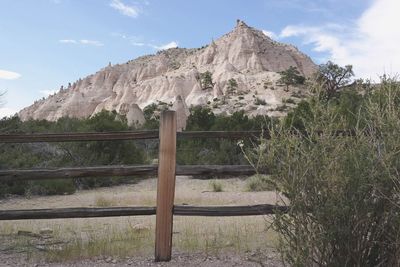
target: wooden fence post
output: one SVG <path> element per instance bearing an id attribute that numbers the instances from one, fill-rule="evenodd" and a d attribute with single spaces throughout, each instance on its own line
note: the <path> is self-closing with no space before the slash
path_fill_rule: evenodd
<path id="1" fill-rule="evenodd" d="M 156 225 L 155 240 L 155 261 L 170 261 L 171 257 L 172 245 L 173 215 L 173 210 L 175 190 L 176 157 L 176 115 L 175 111 L 165 111 L 161 114 L 159 137 L 160 141 L 159 146 L 159 159 L 157 191 Z"/>

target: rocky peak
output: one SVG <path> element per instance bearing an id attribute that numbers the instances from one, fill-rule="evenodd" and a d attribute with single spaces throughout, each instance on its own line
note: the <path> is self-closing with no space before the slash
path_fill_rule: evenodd
<path id="1" fill-rule="evenodd" d="M 22 120 L 33 119 L 56 120 L 62 116 L 79 117 L 88 117 L 104 109 L 109 110 L 114 110 L 127 116 L 130 123 L 135 124 L 144 120 L 140 110 L 153 103 L 163 103 L 170 104 L 175 110 L 179 111 L 183 126 L 188 113 L 188 107 L 198 105 L 207 105 L 217 113 L 229 114 L 239 109 L 243 109 L 251 115 L 260 114 L 266 114 L 273 115 L 273 109 L 282 102 L 283 97 L 288 98 L 289 94 L 279 89 L 279 72 L 287 69 L 291 66 L 297 67 L 303 75 L 310 76 L 317 68 L 310 58 L 292 46 L 274 41 L 258 30 L 249 26 L 244 21 L 238 20 L 236 25 L 232 31 L 213 41 L 208 46 L 196 49 L 174 48 L 160 51 L 153 55 L 143 56 L 122 64 L 109 65 L 94 74 L 63 87 L 63 90 L 20 111 L 19 115 Z M 265 102 L 265 105 L 256 104 Z"/>

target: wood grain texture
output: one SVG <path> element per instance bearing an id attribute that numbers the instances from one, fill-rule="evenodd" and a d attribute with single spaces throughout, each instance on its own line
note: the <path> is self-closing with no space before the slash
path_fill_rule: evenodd
<path id="1" fill-rule="evenodd" d="M 93 208 L 82 207 L 78 208 L 65 208 L 43 209 L 21 210 L 0 210 L 0 220 L 17 220 L 40 219 L 80 218 L 101 217 L 137 216 L 154 215 L 156 214 L 156 207 L 121 207 Z M 287 212 L 290 207 L 284 206 L 279 206 L 267 204 L 262 204 L 258 205 L 238 206 L 199 206 L 177 205 L 173 206 L 173 214 L 180 216 L 249 216 L 275 214 L 277 211 L 282 212 Z"/>
<path id="2" fill-rule="evenodd" d="M 160 133 L 159 156 L 157 192 L 156 230 L 155 235 L 156 244 L 155 245 L 155 261 L 170 261 L 171 257 L 172 245 L 173 215 L 173 209 L 175 190 L 176 160 L 176 141 L 177 121 L 175 111 L 163 111 L 160 122 Z"/>
<path id="3" fill-rule="evenodd" d="M 48 209 L 19 210 L 0 210 L 0 220 L 16 220 L 39 219 L 49 219 L 72 218 L 79 218 L 102 217 L 129 216 L 134 216 L 153 215 L 157 212 L 155 207 L 123 207 L 101 208 L 87 208 L 84 207 L 80 208 L 70 208 Z"/>
<path id="4" fill-rule="evenodd" d="M 146 139 L 158 139 L 158 130 L 149 130 L 147 131 L 142 131 L 108 132 L 94 132 L 72 133 L 48 133 L 26 134 L 0 134 L 0 143 L 22 143 L 45 142 L 61 142 L 84 141 L 102 141 L 123 140 Z"/>
<path id="5" fill-rule="evenodd" d="M 145 175 L 153 175 L 157 173 L 157 165 L 135 165 L 131 166 L 106 166 L 90 167 L 68 168 L 44 169 L 37 169 L 15 170 L 0 170 L 0 181 L 15 181 L 32 180 L 55 179 L 70 179 L 86 177 L 99 177 L 122 176 Z"/>
<path id="6" fill-rule="evenodd" d="M 247 216 L 262 215 L 275 214 L 276 211 L 283 212 L 287 212 L 288 207 L 284 206 L 280 206 L 267 204 L 261 204 L 259 205 L 233 206 L 196 206 L 178 205 L 174 206 L 174 215 L 189 216 Z"/>

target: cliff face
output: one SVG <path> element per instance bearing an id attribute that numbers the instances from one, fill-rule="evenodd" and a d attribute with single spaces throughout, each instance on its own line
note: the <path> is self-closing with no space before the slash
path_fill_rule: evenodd
<path id="1" fill-rule="evenodd" d="M 195 49 L 175 48 L 161 51 L 154 55 L 141 57 L 123 64 L 110 65 L 94 74 L 79 80 L 71 85 L 46 99 L 37 101 L 32 105 L 20 111 L 19 115 L 22 120 L 35 119 L 44 119 L 54 121 L 63 116 L 76 117 L 88 117 L 104 109 L 109 110 L 115 110 L 123 114 L 135 114 L 130 117 L 137 121 L 142 121 L 140 110 L 150 104 L 162 102 L 170 103 L 173 108 L 183 110 L 193 105 L 208 105 L 217 113 L 231 113 L 239 109 L 243 109 L 251 115 L 260 114 L 274 115 L 274 108 L 282 103 L 282 99 L 290 97 L 290 92 L 286 92 L 276 83 L 280 76 L 277 72 L 285 70 L 291 66 L 295 66 L 305 77 L 309 76 L 318 69 L 309 57 L 299 51 L 293 46 L 276 42 L 266 36 L 260 31 L 248 26 L 243 21 L 238 21 L 236 27 L 230 32 L 203 48 Z M 266 103 L 257 106 L 256 99 Z M 130 107 L 135 110 L 130 112 Z"/>

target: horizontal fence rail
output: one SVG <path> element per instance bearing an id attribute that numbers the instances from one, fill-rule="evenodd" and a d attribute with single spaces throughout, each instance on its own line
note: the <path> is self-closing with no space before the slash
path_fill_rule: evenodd
<path id="1" fill-rule="evenodd" d="M 98 177 L 121 176 L 146 175 L 155 175 L 157 172 L 157 165 L 140 165 L 136 166 L 111 166 L 89 167 L 57 168 L 59 169 L 40 169 L 18 170 L 0 170 L 0 181 L 15 181 L 29 180 L 60 179 L 71 179 L 85 177 Z"/>
<path id="2" fill-rule="evenodd" d="M 0 181 L 13 181 L 34 180 L 57 179 L 69 179 L 91 177 L 127 176 L 142 175 L 157 175 L 158 165 L 136 165 L 134 166 L 110 166 L 69 168 L 47 169 L 12 170 L 0 170 Z M 182 165 L 176 167 L 176 175 L 252 175 L 256 173 L 253 167 L 249 165 Z M 261 173 L 267 174 L 269 172 L 265 170 Z"/>
<path id="3" fill-rule="evenodd" d="M 62 142 L 85 141 L 102 141 L 123 140 L 146 139 L 158 139 L 158 130 L 153 131 L 147 131 L 105 132 L 96 132 L 74 133 L 47 133 L 25 134 L 0 134 L 0 143 L 22 143 L 45 142 Z"/>
<path id="4" fill-rule="evenodd" d="M 46 133 L 24 134 L 0 134 L 0 143 L 23 143 L 46 142 L 64 142 L 87 141 L 102 141 L 125 140 L 157 139 L 159 138 L 159 130 L 147 130 L 145 131 L 136 131 L 114 132 L 95 132 L 73 133 Z M 177 132 L 177 138 L 180 139 L 207 138 L 241 139 L 242 138 L 253 138 L 253 139 L 262 137 L 269 140 L 271 137 L 269 131 L 184 131 L 182 132 Z M 334 136 L 356 136 L 355 132 L 351 130 L 339 130 L 329 133 Z M 293 132 L 293 135 L 308 135 L 305 133 L 297 132 Z M 317 131 L 316 134 L 321 135 L 325 133 L 322 131 Z M 373 133 L 365 131 L 366 136 Z"/>
<path id="5" fill-rule="evenodd" d="M 175 205 L 174 208 L 174 215 L 191 216 L 243 216 L 264 215 L 275 214 L 277 211 L 282 212 L 288 212 L 288 206 L 281 206 L 266 204 L 259 204 L 261 205 L 241 206 L 197 206 Z"/>
<path id="6" fill-rule="evenodd" d="M 103 141 L 124 140 L 159 139 L 159 130 L 147 130 L 145 131 L 135 131 L 113 132 L 93 132 L 71 133 L 46 133 L 24 134 L 0 134 L 0 143 L 23 143 L 46 142 L 64 142 L 87 141 Z M 261 136 L 262 132 L 260 131 L 186 131 L 182 132 L 177 132 L 177 138 L 181 139 L 204 138 L 224 138 L 229 139 L 252 138 L 257 138 Z M 264 132 L 263 136 L 267 139 L 268 134 Z"/>
<path id="7" fill-rule="evenodd" d="M 180 139 L 204 138 L 219 138 L 230 139 L 251 138 L 259 138 L 263 133 L 263 137 L 266 138 L 269 136 L 266 132 L 258 131 L 185 131 L 181 132 L 177 132 L 177 137 Z"/>
<path id="8" fill-rule="evenodd" d="M 50 219 L 73 218 L 85 218 L 108 217 L 137 216 L 156 215 L 156 207 L 111 207 L 109 208 L 68 208 L 46 209 L 20 210 L 4 210 L 0 211 L 0 220 L 16 220 L 39 219 Z M 288 212 L 288 206 L 281 206 L 266 204 L 260 205 L 238 206 L 197 206 L 175 205 L 173 211 L 173 215 L 188 216 L 244 216 L 267 215 L 275 214 L 277 212 Z"/>
<path id="9" fill-rule="evenodd" d="M 48 209 L 19 210 L 0 210 L 0 220 L 15 220 L 38 219 L 49 219 L 72 218 L 84 218 L 105 217 L 128 216 L 156 215 L 156 207 L 112 207 L 110 208 L 70 208 Z"/>

